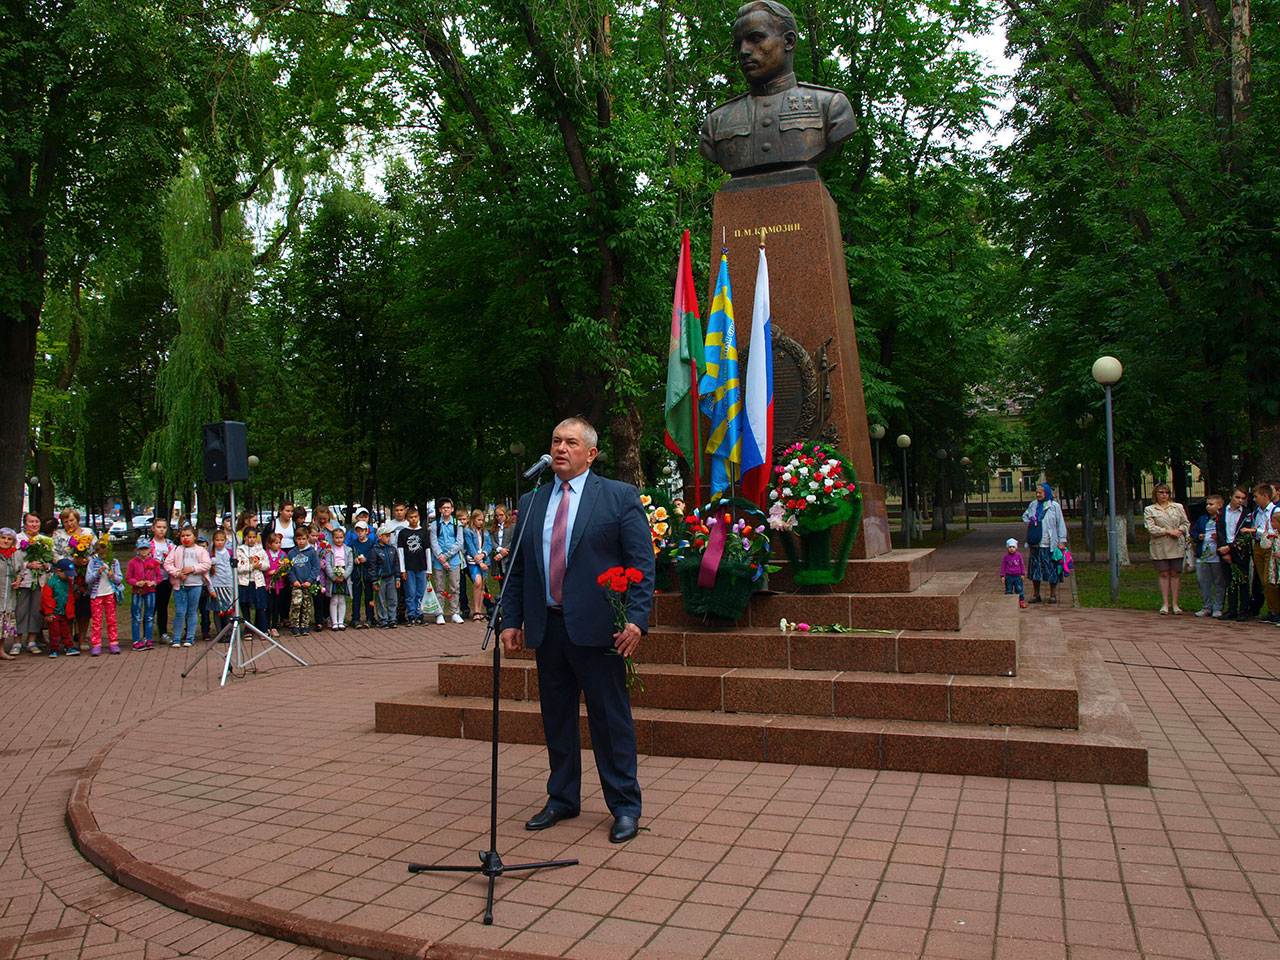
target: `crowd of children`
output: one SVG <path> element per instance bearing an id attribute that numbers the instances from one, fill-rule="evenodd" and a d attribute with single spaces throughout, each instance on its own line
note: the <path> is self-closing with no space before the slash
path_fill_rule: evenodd
<path id="1" fill-rule="evenodd" d="M 397 501 L 388 520 L 373 528 L 368 510 L 356 505 L 347 528 L 330 508 L 318 508 L 309 523 L 304 509 L 287 503 L 261 531 L 256 514 L 246 512 L 206 536 L 188 522 L 171 539 L 168 521 L 158 516 L 136 543 L 123 571 L 107 535 L 97 537 L 80 527 L 80 514 L 72 507 L 60 512 L 61 528 L 46 536 L 38 514 L 25 515 L 22 532 L 0 527 L 0 660 L 22 653 L 77 657 L 85 648 L 91 656 L 120 653 L 116 608 L 129 592 L 132 648 L 145 651 L 160 643 L 182 648 L 215 637 L 233 616 L 238 598 L 241 616 L 266 634 L 304 636 L 314 631 L 379 628 L 393 629 L 399 624 L 463 622 L 463 611 L 480 620 L 492 602 L 486 586 L 501 575 L 503 562 L 509 554 L 515 517 L 500 505 L 491 519 L 477 509 L 460 522 L 447 499 L 430 515 Z M 470 600 L 462 591 L 462 571 L 466 569 Z"/>

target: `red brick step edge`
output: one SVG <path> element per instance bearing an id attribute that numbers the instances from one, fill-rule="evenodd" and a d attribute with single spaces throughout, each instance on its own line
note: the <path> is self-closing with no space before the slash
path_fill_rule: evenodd
<path id="1" fill-rule="evenodd" d="M 488 949 L 461 944 L 444 943 L 312 918 L 238 897 L 208 891 L 163 868 L 138 859 L 100 830 L 88 802 L 93 780 L 110 750 L 110 745 L 95 755 L 78 775 L 67 804 L 66 821 L 73 841 L 82 855 L 120 885 L 171 908 L 208 921 L 242 929 L 268 937 L 368 960 L 552 960 L 545 955 Z"/>

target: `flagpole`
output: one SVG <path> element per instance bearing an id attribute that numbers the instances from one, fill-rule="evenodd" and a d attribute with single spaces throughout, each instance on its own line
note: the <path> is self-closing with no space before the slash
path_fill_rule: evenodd
<path id="1" fill-rule="evenodd" d="M 699 374 L 697 367 L 696 359 L 691 359 L 690 364 L 692 372 L 692 378 L 694 401 L 692 405 L 693 449 L 693 460 L 692 464 L 694 495 L 694 508 L 701 507 L 701 487 L 700 464 L 701 458 L 699 392 L 698 394 Z"/>
<path id="2" fill-rule="evenodd" d="M 737 519 L 734 516 L 735 506 L 734 502 L 735 496 L 735 482 L 733 476 L 733 471 L 732 460 L 727 460 L 727 470 L 729 477 L 729 508 L 731 520 Z M 727 257 L 729 251 L 727 245 L 727 229 L 722 223 L 722 256 Z"/>

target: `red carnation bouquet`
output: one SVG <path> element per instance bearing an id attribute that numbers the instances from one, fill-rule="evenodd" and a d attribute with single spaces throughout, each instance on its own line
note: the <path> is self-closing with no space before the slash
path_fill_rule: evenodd
<path id="1" fill-rule="evenodd" d="M 627 615 L 627 594 L 632 585 L 639 584 L 643 579 L 643 572 L 637 568 L 616 566 L 606 570 L 597 577 L 597 584 L 606 591 L 606 596 L 614 612 L 614 621 L 616 628 L 620 631 L 626 627 L 629 621 Z M 626 687 L 629 692 L 633 689 L 644 692 L 644 684 L 638 674 L 635 663 L 631 656 L 625 658 L 626 674 Z"/>

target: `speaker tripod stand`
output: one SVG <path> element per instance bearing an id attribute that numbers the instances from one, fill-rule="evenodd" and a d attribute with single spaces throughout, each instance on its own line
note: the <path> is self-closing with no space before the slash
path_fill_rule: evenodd
<path id="1" fill-rule="evenodd" d="M 181 677 L 185 679 L 206 656 L 220 643 L 226 642 L 227 647 L 219 686 L 225 685 L 234 668 L 242 672 L 275 648 L 304 667 L 309 665 L 275 638 L 260 630 L 241 616 L 238 585 L 233 587 L 233 616 L 217 635 L 182 673 Z M 256 654 L 246 657 L 244 647 L 244 634 L 246 630 L 266 643 L 267 647 Z M 236 507 L 233 483 L 229 483 L 229 504 L 231 515 L 236 517 Z"/>

